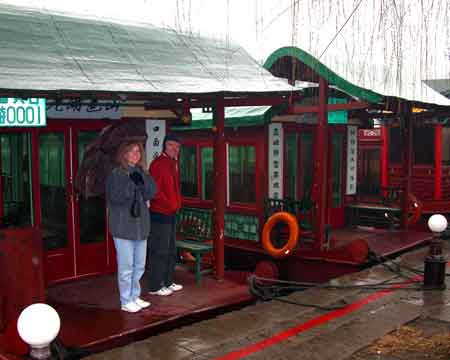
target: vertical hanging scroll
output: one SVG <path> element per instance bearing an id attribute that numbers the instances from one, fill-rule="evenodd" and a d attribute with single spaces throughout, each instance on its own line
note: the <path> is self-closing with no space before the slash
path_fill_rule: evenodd
<path id="1" fill-rule="evenodd" d="M 347 161 L 346 194 L 351 195 L 356 194 L 357 182 L 357 135 L 358 131 L 356 126 L 347 126 Z"/>
<path id="2" fill-rule="evenodd" d="M 157 120 L 151 119 L 153 120 L 146 120 L 146 131 L 147 135 L 146 150 L 146 159 L 147 169 L 153 159 L 154 159 L 161 154 L 162 150 L 162 145 L 164 137 L 166 133 L 166 120 Z"/>
<path id="3" fill-rule="evenodd" d="M 269 161 L 268 178 L 268 198 L 283 199 L 283 147 L 284 141 L 282 123 L 273 123 L 268 126 L 269 136 L 269 144 L 268 148 L 269 152 L 268 157 Z"/>

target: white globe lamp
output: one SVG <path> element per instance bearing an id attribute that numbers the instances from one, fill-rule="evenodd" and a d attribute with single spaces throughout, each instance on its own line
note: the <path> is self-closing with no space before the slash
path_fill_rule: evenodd
<path id="1" fill-rule="evenodd" d="M 446 285 L 445 283 L 446 271 L 446 260 L 442 254 L 442 244 L 440 235 L 447 229 L 448 222 L 444 215 L 436 214 L 430 217 L 428 221 L 428 228 L 432 231 L 433 235 L 430 245 L 429 253 L 425 260 L 424 270 L 424 281 L 423 285 L 425 289 L 445 289 Z"/>
<path id="2" fill-rule="evenodd" d="M 59 332 L 60 328 L 60 318 L 57 312 L 49 305 L 42 303 L 36 303 L 29 306 L 22 311 L 18 319 L 17 326 L 18 332 L 23 341 L 31 347 L 30 356 L 35 359 L 46 359 L 50 358 L 50 343 L 55 339 Z"/>
<path id="3" fill-rule="evenodd" d="M 428 221 L 428 226 L 430 230 L 434 233 L 441 233 L 446 230 L 447 226 L 447 220 L 444 215 L 439 214 L 435 214 L 430 217 Z"/>

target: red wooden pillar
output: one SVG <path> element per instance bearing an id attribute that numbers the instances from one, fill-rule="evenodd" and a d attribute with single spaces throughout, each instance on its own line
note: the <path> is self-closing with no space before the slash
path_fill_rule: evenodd
<path id="1" fill-rule="evenodd" d="M 322 78 L 319 79 L 319 105 L 318 120 L 316 132 L 314 155 L 314 180 L 313 187 L 315 196 L 316 204 L 315 245 L 317 249 L 322 250 L 326 241 L 326 237 L 327 201 L 327 175 L 328 153 L 328 130 L 327 109 L 328 83 Z"/>
<path id="2" fill-rule="evenodd" d="M 435 169 L 434 188 L 434 200 L 441 200 L 442 182 L 442 125 L 435 125 L 435 137 L 434 141 L 435 147 L 435 160 L 434 165 Z"/>
<path id="3" fill-rule="evenodd" d="M 214 114 L 215 131 L 214 142 L 214 196 L 213 194 L 214 204 L 213 220 L 214 228 L 214 243 L 215 265 L 216 276 L 219 280 L 224 278 L 224 218 L 226 202 L 225 194 L 227 190 L 226 171 L 227 160 L 226 155 L 225 130 L 225 119 L 223 98 L 219 98 L 217 102 Z"/>
<path id="4" fill-rule="evenodd" d="M 7 326 L 9 322 L 15 321 L 22 310 L 33 303 L 45 301 L 45 297 L 43 273 L 43 252 L 42 241 L 39 230 L 35 227 L 28 227 L 24 228 L 13 228 L 0 230 L 0 297 L 4 306 L 0 310 L 0 332 L 3 331 L 2 327 Z"/>
<path id="5" fill-rule="evenodd" d="M 403 181 L 403 189 L 401 220 L 401 228 L 408 231 L 408 222 L 409 198 L 411 190 L 412 161 L 412 148 L 413 130 L 413 126 L 411 114 L 411 107 L 407 105 L 402 108 L 401 114 L 401 121 L 403 140 L 403 172 L 404 176 Z"/>
<path id="6" fill-rule="evenodd" d="M 380 126 L 381 134 L 381 187 L 383 188 L 387 188 L 389 184 L 389 178 L 388 165 L 389 159 L 388 154 L 389 154 L 388 150 L 389 148 L 388 125 L 384 124 Z"/>

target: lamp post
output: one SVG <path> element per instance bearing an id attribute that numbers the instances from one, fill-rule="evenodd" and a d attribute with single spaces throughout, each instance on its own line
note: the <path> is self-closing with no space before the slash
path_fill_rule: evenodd
<path id="1" fill-rule="evenodd" d="M 60 328 L 60 319 L 58 313 L 49 305 L 42 303 L 36 303 L 29 306 L 22 311 L 18 319 L 17 326 L 18 332 L 23 341 L 30 346 L 30 357 L 33 359 L 50 359 L 51 354 L 49 344 L 55 339 L 59 332 Z"/>
<path id="2" fill-rule="evenodd" d="M 445 289 L 445 275 L 446 261 L 442 254 L 441 233 L 447 229 L 447 220 L 442 214 L 435 214 L 430 217 L 428 221 L 428 227 L 433 233 L 433 237 L 430 246 L 429 254 L 425 260 L 425 264 L 424 281 L 423 285 L 424 289 Z"/>

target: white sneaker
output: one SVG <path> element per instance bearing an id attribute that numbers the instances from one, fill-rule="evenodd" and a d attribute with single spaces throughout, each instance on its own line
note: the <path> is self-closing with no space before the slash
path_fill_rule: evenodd
<path id="1" fill-rule="evenodd" d="M 139 307 L 143 309 L 148 307 L 152 304 L 151 303 L 140 298 L 137 298 L 135 301 L 135 302 Z"/>
<path id="2" fill-rule="evenodd" d="M 170 289 L 165 287 L 162 287 L 162 288 L 156 291 L 150 291 L 149 294 L 153 295 L 166 296 L 171 295 L 173 292 L 174 291 Z"/>
<path id="3" fill-rule="evenodd" d="M 141 310 L 141 307 L 134 302 L 130 302 L 126 304 L 121 306 L 121 310 L 124 311 L 128 312 L 133 313 L 137 312 Z"/>
<path id="4" fill-rule="evenodd" d="M 171 285 L 167 287 L 169 289 L 173 291 L 178 291 L 183 289 L 183 286 L 179 284 L 173 283 Z"/>

